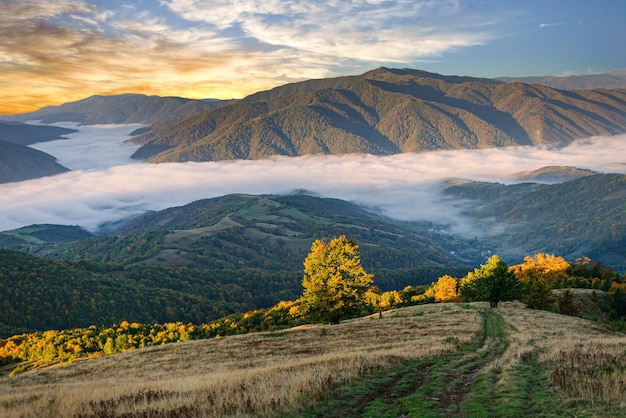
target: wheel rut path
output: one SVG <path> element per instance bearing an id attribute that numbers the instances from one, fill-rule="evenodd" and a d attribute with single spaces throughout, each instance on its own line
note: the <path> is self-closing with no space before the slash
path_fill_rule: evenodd
<path id="1" fill-rule="evenodd" d="M 366 394 L 354 399 L 344 408 L 337 409 L 324 416 L 393 417 L 428 416 L 451 417 L 466 416 L 463 405 L 473 394 L 477 380 L 487 365 L 502 355 L 507 347 L 503 317 L 492 309 L 480 311 L 483 321 L 483 325 L 478 335 L 470 344 L 459 346 L 458 350 L 435 359 L 418 362 L 414 362 L 395 374 L 390 374 L 388 378 Z"/>

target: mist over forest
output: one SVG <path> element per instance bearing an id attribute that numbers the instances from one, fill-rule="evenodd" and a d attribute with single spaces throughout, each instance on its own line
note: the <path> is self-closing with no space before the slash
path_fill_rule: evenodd
<path id="1" fill-rule="evenodd" d="M 73 124 L 60 124 L 80 130 L 64 139 L 37 144 L 32 147 L 56 156 L 60 163 L 74 171 L 56 176 L 0 185 L 0 231 L 32 224 L 48 223 L 81 226 L 91 231 L 97 231 L 100 225 L 141 214 L 147 211 L 182 205 L 195 200 L 235 193 L 262 194 L 284 194 L 299 190 L 326 197 L 338 198 L 376 208 L 391 217 L 404 220 L 425 220 L 450 226 L 452 231 L 468 236 L 480 235 L 480 231 L 470 227 L 459 213 L 461 208 L 451 205 L 442 198 L 441 191 L 444 181 L 455 178 L 515 184 L 514 173 L 555 165 L 570 166 L 606 173 L 625 173 L 626 167 L 620 157 L 626 154 L 626 135 L 578 140 L 563 148 L 536 146 L 510 147 L 474 150 L 439 151 L 382 156 L 362 155 L 279 157 L 261 160 L 237 160 L 216 162 L 147 164 L 131 160 L 130 156 L 137 147 L 124 142 L 139 125 L 107 125 L 77 126 Z"/>

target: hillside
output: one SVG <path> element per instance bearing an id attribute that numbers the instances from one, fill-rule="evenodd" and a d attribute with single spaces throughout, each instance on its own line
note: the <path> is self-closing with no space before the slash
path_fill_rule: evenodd
<path id="1" fill-rule="evenodd" d="M 16 250 L 24 250 L 32 246 L 36 248 L 43 245 L 77 241 L 84 240 L 93 237 L 93 234 L 77 226 L 69 226 L 41 224 L 43 225 L 33 225 L 13 230 L 0 232 L 0 248 Z"/>
<path id="2" fill-rule="evenodd" d="M 212 100 L 197 100 L 174 97 L 147 96 L 142 94 L 125 94 L 113 96 L 100 96 L 96 95 L 85 99 L 56 106 L 48 106 L 33 112 L 14 115 L 0 115 L 0 119 L 8 121 L 23 121 L 36 120 L 48 124 L 58 122 L 77 122 L 83 125 L 106 124 L 132 124 L 136 123 L 147 124 L 170 118 L 215 109 L 228 103 L 230 101 Z"/>
<path id="3" fill-rule="evenodd" d="M 462 205 L 464 214 L 473 219 L 477 230 L 484 234 L 486 242 L 498 254 L 511 257 L 542 252 L 557 254 L 571 260 L 581 256 L 587 256 L 622 271 L 626 269 L 626 176 L 619 174 L 599 174 L 582 177 L 562 183 L 552 185 L 532 183 L 505 185 L 497 183 L 463 182 L 452 185 L 444 190 L 450 199 Z"/>
<path id="4" fill-rule="evenodd" d="M 281 289 L 293 299 L 301 290 L 302 263 L 315 239 L 327 240 L 340 235 L 352 236 L 359 244 L 364 267 L 376 275 L 376 285 L 384 289 L 402 288 L 407 285 L 429 283 L 445 270 L 463 268 L 480 257 L 480 249 L 468 247 L 466 242 L 432 229 L 433 225 L 396 221 L 346 201 L 298 194 L 278 196 L 231 195 L 197 201 L 183 206 L 149 213 L 131 221 L 113 234 L 70 243 L 31 245 L 26 248 L 35 255 L 73 260 L 86 258 L 94 262 L 111 262 L 122 265 L 140 264 L 164 267 L 182 266 L 199 270 L 235 270 L 262 277 L 265 283 L 271 276 L 288 277 L 289 283 Z M 5 248 L 11 242 L 5 241 Z"/>
<path id="5" fill-rule="evenodd" d="M 141 145 L 133 157 L 155 163 L 162 162 L 203 161 L 237 159 L 258 159 L 281 155 L 368 153 L 378 155 L 446 149 L 467 149 L 536 144 L 564 145 L 575 139 L 598 135 L 610 135 L 626 132 L 626 90 L 563 91 L 543 86 L 439 75 L 415 70 L 398 70 L 381 68 L 358 76 L 294 83 L 256 94 L 216 110 L 155 123 L 138 136 L 128 141 Z"/>
<path id="6" fill-rule="evenodd" d="M 0 183 L 15 182 L 49 176 L 70 171 L 69 169 L 57 163 L 56 159 L 52 156 L 43 152 L 21 145 L 8 142 L 0 141 Z"/>
<path id="7" fill-rule="evenodd" d="M 344 201 L 301 195 L 275 196 L 230 195 L 218 198 L 202 200 L 184 206 L 147 214 L 132 221 L 113 235 L 88 238 L 85 232 L 76 227 L 38 225 L 0 233 L 0 246 L 27 251 L 45 259 L 5 250 L 0 257 L 0 337 L 22 330 L 36 330 L 81 327 L 97 324 L 110 324 L 124 320 L 147 323 L 174 321 L 203 323 L 232 313 L 270 307 L 282 300 L 295 300 L 302 292 L 303 262 L 315 239 L 329 239 L 346 233 L 358 242 L 364 267 L 375 275 L 374 284 L 383 290 L 402 289 L 408 285 L 428 284 L 444 274 L 464 274 L 471 260 L 478 260 L 480 252 L 462 240 L 431 230 L 433 226 L 395 221 Z"/>
<path id="8" fill-rule="evenodd" d="M 623 350 L 624 335 L 613 332 L 594 322 L 547 312 L 526 309 L 517 303 L 506 303 L 497 309 L 486 309 L 486 303 L 417 306 L 386 312 L 382 319 L 361 318 L 334 325 L 305 326 L 287 330 L 185 342 L 142 349 L 0 379 L 0 416 L 39 417 L 43 409 L 51 416 L 376 416 L 623 416 L 626 412 L 623 396 L 623 375 L 626 365 Z"/>
<path id="9" fill-rule="evenodd" d="M 281 288 L 286 287 L 285 278 L 275 277 L 272 285 L 266 283 L 253 294 L 249 294 L 256 289 L 254 282 L 258 277 L 248 274 L 225 271 L 219 272 L 193 271 L 184 268 L 174 269 L 143 268 L 139 267 L 125 269 L 120 266 L 95 264 L 83 261 L 79 262 L 52 261 L 34 257 L 24 253 L 0 249 L 0 338 L 20 333 L 54 329 L 66 329 L 96 325 L 110 325 L 125 320 L 144 323 L 160 323 L 176 321 L 203 323 L 237 311 L 246 311 L 278 302 L 284 294 Z"/>
<path id="10" fill-rule="evenodd" d="M 18 122 L 4 122 L 0 120 L 0 141 L 2 141 L 27 146 L 36 143 L 49 141 L 63 138 L 63 136 L 72 133 L 77 132 L 77 130 L 53 126 L 30 125 Z"/>

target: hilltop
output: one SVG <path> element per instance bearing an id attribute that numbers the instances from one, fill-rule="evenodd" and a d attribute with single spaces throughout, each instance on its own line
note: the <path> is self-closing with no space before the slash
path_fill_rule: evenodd
<path id="1" fill-rule="evenodd" d="M 23 330 L 53 329 L 115 323 L 124 320 L 142 322 L 188 321 L 202 323 L 231 313 L 269 307 L 283 300 L 293 300 L 301 293 L 302 263 L 315 239 L 327 240 L 346 233 L 359 242 L 365 267 L 375 275 L 375 285 L 384 290 L 401 289 L 405 286 L 430 283 L 444 273 L 461 274 L 480 256 L 480 250 L 471 248 L 465 241 L 434 230 L 432 225 L 397 221 L 347 201 L 297 194 L 280 196 L 231 195 L 198 201 L 182 206 L 146 214 L 131 221 L 111 235 L 93 236 L 77 227 L 41 225 L 0 233 L 0 246 L 32 253 L 38 257 L 16 252 L 4 252 L 0 260 L 0 272 L 7 272 L 6 276 L 0 275 L 0 304 L 5 307 L 0 313 L 0 336 Z"/>
<path id="2" fill-rule="evenodd" d="M 626 132 L 626 90 L 587 90 L 565 91 L 535 84 L 505 83 L 495 80 L 440 75 L 416 70 L 379 68 L 357 76 L 313 80 L 290 84 L 254 94 L 241 100 L 215 110 L 154 123 L 129 141 L 141 145 L 133 157 L 153 162 L 212 161 L 234 159 L 259 159 L 282 155 L 367 153 L 379 155 L 447 149 L 469 149 L 521 145 L 564 145 L 576 139 L 599 135 L 611 135 Z"/>

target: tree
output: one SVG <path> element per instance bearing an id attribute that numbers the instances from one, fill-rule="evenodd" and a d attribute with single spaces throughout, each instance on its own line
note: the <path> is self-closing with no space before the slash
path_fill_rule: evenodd
<path id="1" fill-rule="evenodd" d="M 458 284 L 458 280 L 453 277 L 448 275 L 440 276 L 437 282 L 433 284 L 430 290 L 426 292 L 426 295 L 434 297 L 435 302 L 457 302 L 459 299 L 459 295 L 457 290 Z"/>
<path id="2" fill-rule="evenodd" d="M 463 278 L 461 279 L 460 292 L 462 298 L 467 301 L 489 301 L 492 308 L 496 308 L 500 301 L 507 301 L 519 298 L 519 283 L 514 273 L 510 271 L 507 264 L 497 255 L 494 255 L 488 259 L 486 263 Z"/>
<path id="3" fill-rule="evenodd" d="M 340 319 L 359 314 L 367 304 L 365 294 L 374 276 L 367 273 L 361 265 L 358 247 L 355 241 L 344 236 L 332 239 L 329 243 L 319 240 L 313 242 L 310 252 L 304 262 L 304 275 L 302 283 L 304 291 L 300 300 L 303 313 L 311 320 L 315 322 L 323 322 L 338 323 Z"/>

